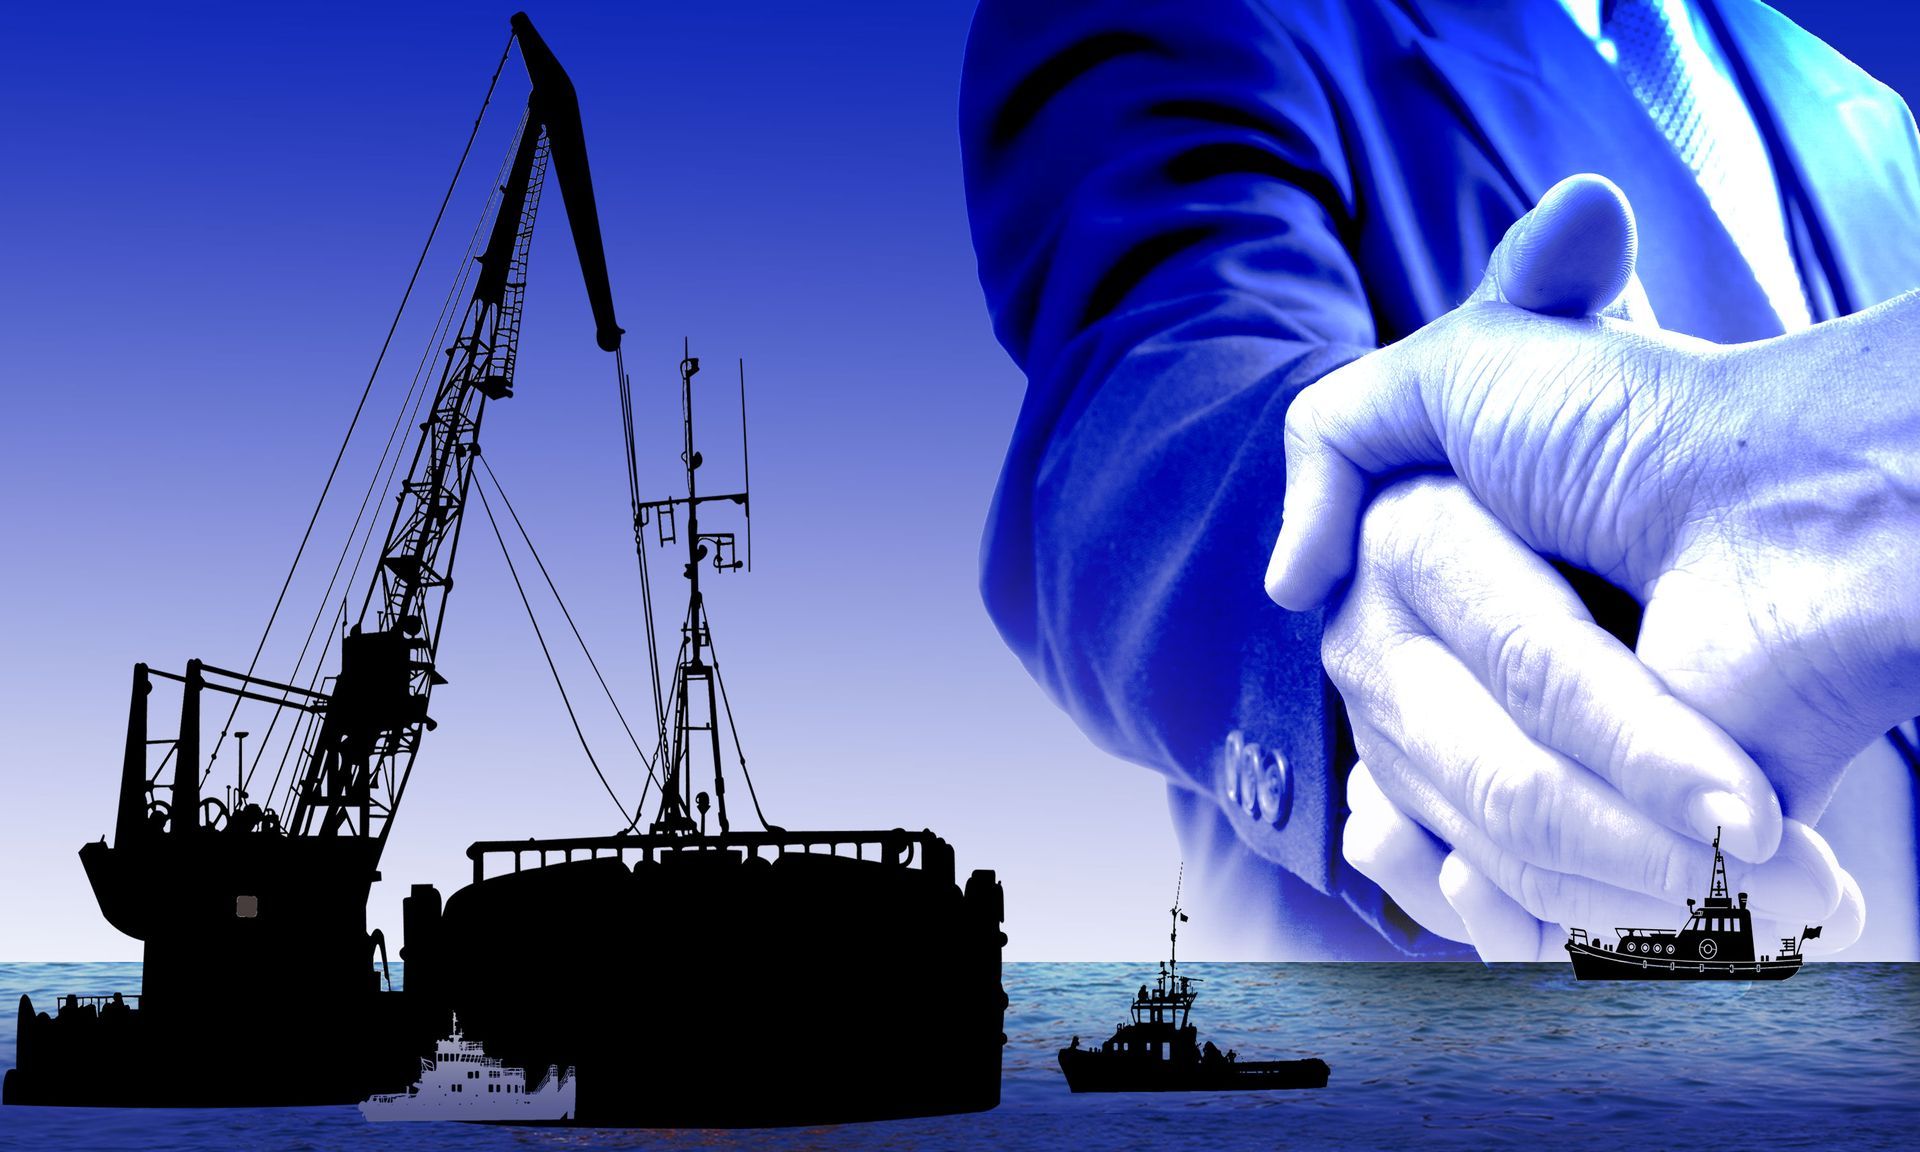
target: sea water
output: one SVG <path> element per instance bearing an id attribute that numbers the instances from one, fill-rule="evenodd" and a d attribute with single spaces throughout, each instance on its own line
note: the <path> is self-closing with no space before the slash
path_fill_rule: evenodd
<path id="1" fill-rule="evenodd" d="M 445 1124 L 367 1124 L 353 1106 L 282 1109 L 182 1110 L 0 1109 L 0 1147 L 31 1149 L 930 1149 L 1310 1149 L 1475 1150 L 1521 1146 L 1632 1152 L 1810 1148 L 1915 1148 L 1920 1144 L 1920 964 L 1811 964 L 1786 983 L 1579 983 L 1567 965 L 1190 964 L 1180 970 L 1201 980 L 1194 1018 L 1203 1036 L 1251 1061 L 1318 1056 L 1332 1066 L 1328 1087 L 1318 1091 L 1071 1095 L 1054 1056 L 1076 1034 L 1086 1046 L 1105 1040 L 1156 965 L 1144 963 L 1008 963 L 1003 1103 L 990 1113 L 919 1120 L 759 1131 L 680 1131 L 544 1129 Z M 0 964 L 0 1068 L 13 1066 L 18 994 L 51 1009 L 58 994 L 138 991 L 138 964 Z M 283 1051 L 265 1055 L 300 1077 L 296 1036 Z M 876 1051 L 873 1061 L 913 1061 L 915 1052 Z M 742 1035 L 740 1060 L 765 1057 Z"/>

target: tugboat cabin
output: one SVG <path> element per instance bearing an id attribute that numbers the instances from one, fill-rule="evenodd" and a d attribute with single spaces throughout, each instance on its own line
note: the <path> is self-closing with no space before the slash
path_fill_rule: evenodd
<path id="1" fill-rule="evenodd" d="M 1189 1021 L 1192 1007 L 1197 995 L 1190 977 L 1172 975 L 1163 962 L 1154 987 L 1142 985 L 1130 1007 L 1131 1023 L 1122 1023 L 1100 1049 L 1104 1052 L 1128 1054 L 1138 1059 L 1163 1060 L 1191 1060 L 1195 1053 L 1197 1030 Z"/>
<path id="2" fill-rule="evenodd" d="M 1702 905 L 1688 898 L 1689 918 L 1678 931 L 1629 928 L 1618 929 L 1618 950 L 1632 957 L 1653 957 L 1724 962 L 1753 962 L 1755 958 L 1752 921 L 1746 892 L 1737 893 L 1737 905 L 1729 897 L 1724 865 L 1716 837 L 1714 866 L 1709 894 Z"/>

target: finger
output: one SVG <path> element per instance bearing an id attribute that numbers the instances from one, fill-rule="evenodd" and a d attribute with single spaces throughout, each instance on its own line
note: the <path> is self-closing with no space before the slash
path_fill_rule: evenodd
<path id="1" fill-rule="evenodd" d="M 1404 801 L 1397 786 L 1382 790 L 1423 826 L 1454 845 L 1458 854 L 1538 920 L 1584 927 L 1597 937 L 1608 929 L 1632 927 L 1670 927 L 1686 919 L 1685 896 L 1652 895 L 1619 887 L 1602 879 L 1543 868 L 1496 849 L 1465 818 L 1431 796 L 1409 795 Z M 1803 860 L 1810 842 L 1803 826 L 1790 823 L 1781 856 L 1746 873 L 1729 869 L 1729 889 L 1759 894 L 1749 906 L 1757 916 L 1817 923 L 1840 916 L 1845 875 L 1817 859 Z M 1806 894 L 1821 887 L 1811 879 L 1798 884 L 1772 884 L 1752 873 L 1760 871 L 1829 876 L 1833 901 Z M 1703 859 L 1704 876 L 1692 886 L 1691 897 L 1704 897 L 1711 891 L 1710 852 Z"/>
<path id="2" fill-rule="evenodd" d="M 1285 480 L 1281 529 L 1263 581 L 1270 599 L 1289 610 L 1306 611 L 1323 602 L 1351 568 L 1359 519 L 1368 495 L 1368 472 L 1386 471 L 1414 462 L 1444 463 L 1445 455 L 1410 378 L 1395 369 L 1395 358 L 1376 352 L 1346 364 L 1303 390 L 1289 406 L 1284 423 Z"/>
<path id="3" fill-rule="evenodd" d="M 1783 819 L 1777 794 L 1762 770 L 1730 735 L 1673 696 L 1631 650 L 1596 624 L 1571 587 L 1508 529 L 1484 513 L 1458 484 L 1403 484 L 1384 497 L 1406 504 L 1396 520 L 1444 536 L 1442 548 L 1420 539 L 1399 543 L 1400 549 L 1418 548 L 1419 562 L 1384 566 L 1404 602 L 1465 664 L 1527 737 L 1577 761 L 1613 786 L 1630 803 L 1669 828 L 1708 843 L 1720 836 L 1727 851 L 1742 860 L 1764 861 L 1778 849 Z"/>
<path id="4" fill-rule="evenodd" d="M 1379 791 L 1364 763 L 1358 763 L 1348 777 L 1347 795 L 1350 812 L 1342 837 L 1342 853 L 1348 863 L 1380 887 L 1409 916 L 1426 930 L 1450 940 L 1469 941 L 1464 925 L 1439 888 L 1439 871 L 1447 850 L 1398 809 Z"/>
<path id="5" fill-rule="evenodd" d="M 1535 919 L 1547 923 L 1580 925 L 1595 934 L 1612 927 L 1655 926 L 1676 924 L 1686 915 L 1683 903 L 1632 892 L 1593 878 L 1554 871 L 1518 859 L 1491 846 L 1484 838 L 1473 831 L 1468 821 L 1432 795 L 1409 794 L 1402 802 L 1399 787 L 1382 789 L 1389 799 L 1401 805 L 1407 814 L 1444 841 L 1450 833 L 1462 837 L 1454 852 Z"/>
<path id="6" fill-rule="evenodd" d="M 1439 884 L 1445 897 L 1460 918 L 1473 945 L 1486 962 L 1533 962 L 1541 956 L 1544 925 L 1499 889 L 1456 851 L 1446 857 L 1440 870 Z"/>
<path id="7" fill-rule="evenodd" d="M 1511 226 L 1489 260 L 1488 270 L 1473 299 L 1502 301 L 1533 312 L 1572 317 L 1591 315 L 1617 302 L 1632 277 L 1637 254 L 1637 230 L 1630 205 L 1618 187 L 1599 175 L 1578 174 L 1562 180 L 1542 196 L 1536 207 Z"/>
<path id="8" fill-rule="evenodd" d="M 1303 390 L 1288 408 L 1284 436 L 1286 480 L 1281 531 L 1270 557 L 1264 584 L 1270 597 L 1283 607 L 1301 612 L 1324 602 L 1352 567 L 1358 517 L 1365 500 L 1368 475 L 1424 464 L 1445 465 L 1447 458 L 1413 374 L 1394 369 L 1400 358 L 1382 351 L 1352 362 Z M 1488 271 L 1472 300 L 1499 301 L 1554 315 L 1587 315 L 1615 303 L 1632 279 L 1638 243 L 1631 210 L 1620 190 L 1599 176 L 1574 176 L 1551 188 L 1539 205 L 1512 226 L 1490 257 Z"/>
<path id="9" fill-rule="evenodd" d="M 1778 919 L 1817 923 L 1841 913 L 1851 877 L 1839 863 L 1828 843 L 1818 832 L 1801 821 L 1784 820 L 1779 851 L 1765 863 L 1753 864 L 1733 859 L 1725 861 L 1728 890 L 1746 896 L 1756 914 Z M 1711 883 L 1711 852 L 1703 850 L 1698 858 Z"/>
<path id="10" fill-rule="evenodd" d="M 1548 877 L 1586 877 L 1676 906 L 1708 890 L 1713 852 L 1648 817 L 1602 779 L 1528 738 L 1451 652 L 1432 636 L 1413 636 L 1382 653 L 1378 685 L 1419 686 L 1366 700 L 1365 709 L 1382 742 L 1359 748 L 1381 789 L 1397 804 L 1543 919 L 1554 888 Z M 1749 866 L 1755 890 L 1788 915 L 1825 915 L 1838 902 L 1838 865 L 1814 849 L 1803 833 L 1793 852 L 1783 850 L 1766 863 Z"/>

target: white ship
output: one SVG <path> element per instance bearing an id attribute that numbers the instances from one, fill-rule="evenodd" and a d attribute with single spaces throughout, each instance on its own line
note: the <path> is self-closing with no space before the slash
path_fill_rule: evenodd
<path id="1" fill-rule="evenodd" d="M 481 1045 L 464 1039 L 456 1015 L 451 1036 L 437 1042 L 434 1058 L 421 1060 L 421 1078 L 407 1092 L 373 1095 L 358 1106 L 368 1121 L 449 1121 L 526 1123 L 550 1123 L 570 1120 L 575 1111 L 575 1079 L 571 1067 L 564 1075 L 554 1066 L 530 1089 L 523 1069 L 506 1067 L 499 1060 L 486 1056 Z"/>

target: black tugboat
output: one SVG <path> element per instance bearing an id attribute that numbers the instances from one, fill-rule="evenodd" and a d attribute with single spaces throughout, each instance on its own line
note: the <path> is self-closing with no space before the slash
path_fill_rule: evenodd
<path id="1" fill-rule="evenodd" d="M 1716 832 L 1710 893 L 1702 905 L 1689 898 L 1690 916 L 1679 930 L 1618 928 L 1616 944 L 1606 945 L 1583 929 L 1572 929 L 1566 945 L 1577 980 L 1775 981 L 1788 979 L 1800 970 L 1802 959 L 1800 942 L 1820 935 L 1818 926 L 1805 928 L 1799 938 L 1782 938 L 1778 953 L 1756 955 L 1752 920 L 1745 891 L 1737 894 L 1737 903 L 1729 898 L 1723 857 Z"/>
<path id="2" fill-rule="evenodd" d="M 957 882 L 954 849 L 930 831 L 789 831 L 764 821 L 752 832 L 731 825 L 721 755 L 722 725 L 733 731 L 700 582 L 701 567 L 736 571 L 735 537 L 702 522 L 714 503 L 750 510 L 748 492 L 700 492 L 692 424 L 695 358 L 680 361 L 685 496 L 642 501 L 629 393 L 574 86 L 523 13 L 511 25 L 532 84 L 524 116 L 455 291 L 434 346 L 440 375 L 417 377 L 394 427 L 420 433 L 390 440 L 369 488 L 396 500 L 384 545 L 347 572 L 366 586 L 357 619 L 328 587 L 294 670 L 277 680 L 189 660 L 182 674 L 135 666 L 113 841 L 85 845 L 80 854 L 103 915 L 145 945 L 142 995 L 66 995 L 50 1013 L 21 998 L 17 1058 L 0 1091 L 6 1105 L 235 1107 L 350 1103 L 405 1090 L 458 1016 L 465 1039 L 513 1069 L 575 1069 L 578 1124 L 667 1126 L 831 1123 L 990 1109 L 998 1103 L 1005 999 L 1000 983 L 1002 890 L 990 870 Z M 654 706 L 633 745 L 660 802 L 644 831 L 645 791 L 606 836 L 474 843 L 473 882 L 448 898 L 417 884 L 403 903 L 405 991 L 382 982 L 387 940 L 367 927 L 367 897 L 430 719 L 428 697 L 444 680 L 437 658 L 461 527 L 472 494 L 506 552 L 496 507 L 533 547 L 479 447 L 484 410 L 513 396 L 531 235 L 548 168 L 561 187 L 602 350 L 616 354 Z M 689 589 L 669 691 L 663 694 L 644 545 L 680 544 Z M 178 735 L 148 733 L 149 694 L 178 684 Z M 232 700 L 214 739 L 203 742 L 202 699 L 209 692 Z M 211 786 L 222 749 L 232 754 L 224 793 Z M 357 517 L 345 545 L 368 542 Z"/>
<path id="3" fill-rule="evenodd" d="M 1177 974 L 1177 935 L 1179 923 L 1188 920 L 1175 899 L 1169 960 L 1161 964 L 1154 986 L 1141 986 L 1130 1006 L 1131 1022 L 1119 1025 L 1112 1037 L 1097 1048 L 1081 1048 L 1077 1035 L 1057 1056 L 1072 1092 L 1145 1092 L 1300 1089 L 1325 1087 L 1331 1070 L 1318 1058 L 1283 1061 L 1241 1061 L 1233 1050 L 1223 1053 L 1209 1040 L 1202 1046 L 1189 1016 L 1198 993 L 1192 987 L 1198 980 Z"/>

